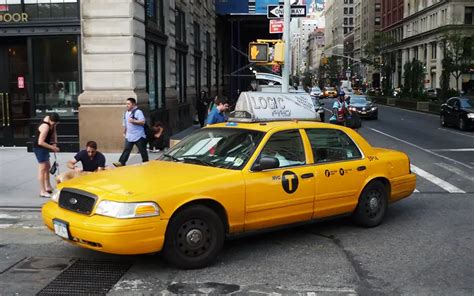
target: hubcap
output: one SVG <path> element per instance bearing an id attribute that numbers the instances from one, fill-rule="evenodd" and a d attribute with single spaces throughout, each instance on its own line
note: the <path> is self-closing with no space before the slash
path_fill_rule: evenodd
<path id="1" fill-rule="evenodd" d="M 201 219 L 192 219 L 183 223 L 178 230 L 176 234 L 176 242 L 179 249 L 182 254 L 186 256 L 195 257 L 202 255 L 207 252 L 208 252 L 211 247 L 212 243 L 214 239 L 212 231 L 210 227 L 206 221 Z"/>
<path id="2" fill-rule="evenodd" d="M 193 229 L 187 233 L 186 237 L 187 243 L 191 245 L 195 245 L 199 243 L 202 239 L 202 233 L 200 230 L 196 229 Z"/>
<path id="3" fill-rule="evenodd" d="M 368 195 L 368 197 L 366 201 L 366 212 L 369 218 L 374 218 L 380 213 L 381 209 L 381 193 L 377 190 L 372 190 Z"/>
<path id="4" fill-rule="evenodd" d="M 377 198 L 371 198 L 369 202 L 370 207 L 372 211 L 375 211 L 378 207 L 379 202 Z"/>

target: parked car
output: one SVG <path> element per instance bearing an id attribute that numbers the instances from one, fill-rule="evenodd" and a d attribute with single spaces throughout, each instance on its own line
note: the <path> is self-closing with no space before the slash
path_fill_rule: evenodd
<path id="1" fill-rule="evenodd" d="M 440 122 L 442 126 L 457 126 L 461 130 L 466 130 L 474 127 L 474 99 L 466 97 L 452 97 L 445 103 L 441 105 L 440 116 Z"/>
<path id="2" fill-rule="evenodd" d="M 322 92 L 320 88 L 316 86 L 311 88 L 310 93 L 311 97 L 313 97 L 320 98 L 322 94 Z"/>
<path id="3" fill-rule="evenodd" d="M 356 113 L 362 118 L 378 119 L 378 107 L 370 100 L 365 96 L 357 95 L 351 95 L 349 99 L 348 106 L 348 108 L 351 112 Z"/>
<path id="4" fill-rule="evenodd" d="M 323 92 L 323 98 L 328 98 L 332 97 L 333 98 L 337 98 L 338 93 L 337 92 L 336 88 L 332 87 L 324 87 Z"/>
<path id="5" fill-rule="evenodd" d="M 429 89 L 425 89 L 424 93 L 428 98 L 432 100 L 436 100 L 437 98 L 437 90 L 433 88 L 427 88 Z"/>
<path id="6" fill-rule="evenodd" d="M 410 171 L 410 159 L 404 152 L 373 147 L 357 132 L 342 126 L 305 120 L 315 113 L 306 108 L 304 97 L 299 98 L 261 93 L 258 101 L 254 100 L 256 94 L 241 92 L 236 110 L 227 122 L 208 126 L 193 133 L 174 146 L 157 160 L 89 174 L 61 183 L 42 209 L 43 221 L 51 231 L 71 244 L 92 250 L 115 254 L 143 254 L 161 252 L 164 259 L 182 268 L 199 268 L 211 264 L 222 248 L 226 237 L 268 229 L 350 214 L 356 223 L 365 227 L 374 227 L 382 223 L 390 204 L 410 196 L 416 188 L 416 175 Z"/>
<path id="7" fill-rule="evenodd" d="M 315 107 L 315 111 L 319 114 L 320 120 L 321 122 L 325 122 L 325 116 L 324 103 L 321 102 L 319 98 L 320 97 L 312 96 L 311 96 L 313 103 Z"/>

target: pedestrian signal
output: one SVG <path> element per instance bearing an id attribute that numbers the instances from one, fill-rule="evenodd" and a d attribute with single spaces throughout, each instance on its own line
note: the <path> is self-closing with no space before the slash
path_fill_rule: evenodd
<path id="1" fill-rule="evenodd" d="M 248 55 L 250 63 L 251 62 L 268 62 L 268 57 L 269 47 L 267 43 L 262 43 L 252 42 L 250 43 L 249 44 L 249 50 Z"/>
<path id="2" fill-rule="evenodd" d="M 274 48 L 274 57 L 273 61 L 276 62 L 283 63 L 284 61 L 284 43 L 282 42 L 277 42 L 279 43 L 275 43 Z"/>

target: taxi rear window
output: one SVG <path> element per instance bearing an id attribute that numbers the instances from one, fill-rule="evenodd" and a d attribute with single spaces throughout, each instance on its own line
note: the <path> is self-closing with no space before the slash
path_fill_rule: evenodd
<path id="1" fill-rule="evenodd" d="M 360 159 L 362 155 L 359 149 L 348 135 L 342 131 L 335 129 L 306 129 L 306 132 L 309 139 L 313 153 L 315 163 L 322 163 L 347 160 L 356 159 Z"/>

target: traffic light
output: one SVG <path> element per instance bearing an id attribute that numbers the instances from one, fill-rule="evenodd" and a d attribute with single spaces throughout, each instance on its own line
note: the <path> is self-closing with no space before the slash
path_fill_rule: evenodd
<path id="1" fill-rule="evenodd" d="M 250 63 L 251 62 L 268 62 L 268 57 L 269 47 L 268 43 L 264 43 L 252 42 L 250 43 L 249 44 L 249 50 L 248 55 Z"/>
<path id="2" fill-rule="evenodd" d="M 284 44 L 283 42 L 279 42 L 274 44 L 274 57 L 273 61 L 276 62 L 283 63 L 284 61 Z"/>

